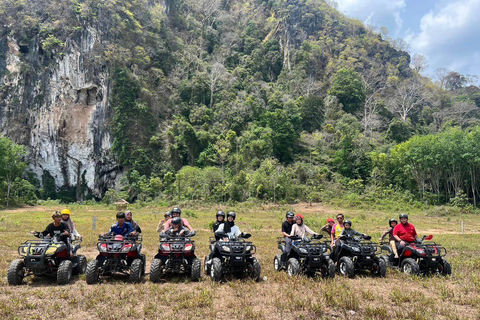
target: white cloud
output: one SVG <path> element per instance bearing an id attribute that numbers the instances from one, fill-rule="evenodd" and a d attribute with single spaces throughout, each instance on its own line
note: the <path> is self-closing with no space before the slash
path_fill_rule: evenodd
<path id="1" fill-rule="evenodd" d="M 423 16 L 420 23 L 420 31 L 416 34 L 409 34 L 404 38 L 411 44 L 412 52 L 421 53 L 428 57 L 433 68 L 444 67 L 465 73 L 480 73 L 480 57 L 476 54 L 479 50 L 479 45 L 480 25 L 478 22 L 478 14 L 480 11 L 480 0 L 456 0 L 445 3 L 441 6 Z"/>

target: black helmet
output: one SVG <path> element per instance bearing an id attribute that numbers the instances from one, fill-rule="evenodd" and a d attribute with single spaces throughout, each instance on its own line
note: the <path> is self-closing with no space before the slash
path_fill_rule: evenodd
<path id="1" fill-rule="evenodd" d="M 294 213 L 289 211 L 289 212 L 286 213 L 286 218 L 294 218 Z"/>
<path id="2" fill-rule="evenodd" d="M 220 212 L 219 210 L 216 214 L 216 217 L 221 216 L 225 218 L 225 213 L 224 212 L 220 210 Z"/>
<path id="3" fill-rule="evenodd" d="M 173 212 L 169 211 L 165 213 L 164 217 L 166 218 L 170 216 L 171 217 L 172 217 L 172 213 Z"/>
<path id="4" fill-rule="evenodd" d="M 173 213 L 171 214 L 176 213 L 182 214 L 181 213 L 181 209 L 177 207 L 174 207 L 171 212 Z"/>
<path id="5" fill-rule="evenodd" d="M 399 219 L 405 218 L 408 219 L 408 214 L 400 214 L 399 217 Z"/>
<path id="6" fill-rule="evenodd" d="M 181 225 L 182 221 L 183 220 L 179 217 L 176 217 L 172 219 L 172 225 Z"/>
<path id="7" fill-rule="evenodd" d="M 352 222 L 349 220 L 345 220 L 344 223 L 344 225 L 347 224 L 351 225 L 349 226 L 351 227 L 352 226 Z"/>
<path id="8" fill-rule="evenodd" d="M 236 215 L 234 212 L 229 212 L 227 215 L 227 218 L 231 216 L 232 216 L 235 221 Z"/>
<path id="9" fill-rule="evenodd" d="M 389 225 L 391 228 L 391 223 L 394 222 L 398 224 L 398 221 L 395 219 L 393 218 L 389 220 Z"/>

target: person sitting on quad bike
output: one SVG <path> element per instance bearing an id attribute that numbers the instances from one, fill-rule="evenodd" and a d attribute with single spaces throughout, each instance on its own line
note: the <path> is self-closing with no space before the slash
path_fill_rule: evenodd
<path id="1" fill-rule="evenodd" d="M 322 227 L 321 230 L 322 231 L 326 233 L 327 233 L 329 238 L 331 237 L 332 231 L 333 226 L 335 223 L 334 219 L 330 218 L 327 219 L 327 224 Z"/>
<path id="2" fill-rule="evenodd" d="M 397 259 L 399 258 L 396 246 L 396 242 L 394 237 L 393 235 L 393 231 L 398 222 L 396 219 L 390 219 L 389 222 L 389 229 L 386 230 L 382 235 L 379 240 L 382 242 L 387 234 L 389 235 L 389 243 L 392 250 L 394 254 L 394 258 Z"/>
<path id="3" fill-rule="evenodd" d="M 417 233 L 415 228 L 412 224 L 408 222 L 408 214 L 400 214 L 399 218 L 401 223 L 395 226 L 393 230 L 393 236 L 395 239 L 398 252 L 399 256 L 402 254 L 407 244 L 415 242 L 417 238 Z"/>
<path id="4" fill-rule="evenodd" d="M 239 228 L 240 227 L 236 226 L 234 221 L 237 215 L 233 212 L 229 212 L 227 215 L 227 221 L 224 223 L 219 225 L 218 229 L 215 232 L 216 239 L 219 235 L 224 234 L 226 234 L 228 238 L 232 238 L 239 237 L 242 233 Z"/>
<path id="5" fill-rule="evenodd" d="M 281 259 L 282 266 L 285 266 L 287 261 L 287 257 L 291 250 L 292 242 L 290 238 L 290 236 L 294 222 L 294 213 L 290 211 L 286 213 L 286 221 L 283 222 L 282 227 L 282 233 L 284 237 L 285 245 L 285 250 L 281 255 Z"/>
<path id="6" fill-rule="evenodd" d="M 230 229 L 230 225 L 226 226 L 225 223 L 226 223 L 225 218 L 225 213 L 222 211 L 218 211 L 216 214 L 216 220 L 214 224 L 213 225 L 213 230 L 214 234 L 215 234 L 215 238 L 217 241 L 221 239 L 221 238 L 217 233 L 216 235 L 215 232 L 220 228 L 218 227 L 222 227 L 224 232 L 227 233 L 231 231 Z"/>
<path id="7" fill-rule="evenodd" d="M 309 228 L 303 223 L 304 218 L 302 215 L 298 214 L 295 218 L 295 220 L 296 224 L 294 224 L 291 231 L 290 236 L 296 236 L 302 239 L 302 240 L 306 237 L 307 233 L 311 235 L 319 235 L 313 231 Z"/>
<path id="8" fill-rule="evenodd" d="M 177 217 L 181 217 L 181 209 L 177 207 L 176 207 L 172 209 L 172 212 L 173 218 Z M 188 222 L 187 219 L 182 218 L 182 226 L 188 228 L 190 232 L 191 232 L 195 231 L 193 229 Z M 166 221 L 165 226 L 164 224 L 163 232 L 166 232 L 171 226 L 172 219 Z"/>
<path id="9" fill-rule="evenodd" d="M 69 227 L 71 238 L 73 240 L 77 238 L 82 239 L 82 237 L 78 232 L 75 227 L 75 225 L 72 220 L 71 217 L 71 213 L 69 209 L 63 209 L 61 212 L 62 220 L 61 222 L 65 224 Z"/>
<path id="10" fill-rule="evenodd" d="M 163 232 L 164 227 L 167 221 L 171 219 L 172 219 L 172 213 L 173 212 L 169 211 L 165 213 L 164 218 L 164 219 L 160 221 L 157 227 L 157 232 Z"/>
<path id="11" fill-rule="evenodd" d="M 136 233 L 131 224 L 125 221 L 126 216 L 124 212 L 118 212 L 116 215 L 117 221 L 118 222 L 112 225 L 110 231 L 106 234 L 111 235 L 120 235 L 124 236 L 129 235 L 136 235 Z M 104 233 L 103 236 L 105 235 Z"/>
<path id="12" fill-rule="evenodd" d="M 184 236 L 189 233 L 188 232 L 182 225 L 182 220 L 180 217 L 176 217 L 172 219 L 172 225 L 165 233 L 165 235 L 172 237 L 180 237 Z"/>
<path id="13" fill-rule="evenodd" d="M 53 238 L 55 234 L 61 235 L 60 240 L 65 242 L 69 253 L 72 258 L 73 255 L 69 239 L 70 230 L 67 224 L 61 222 L 62 220 L 62 215 L 57 211 L 52 214 L 52 218 L 54 222 L 49 224 L 43 232 L 30 231 L 30 233 L 35 235 L 36 237 L 40 237 L 41 234 L 44 237 L 49 236 L 47 237 Z"/>
<path id="14" fill-rule="evenodd" d="M 368 236 L 366 234 L 362 234 L 351 228 L 352 224 L 351 220 L 346 220 L 343 222 L 344 228 L 340 235 L 339 239 L 337 239 L 335 246 L 335 250 L 334 254 L 335 258 L 337 258 L 340 251 L 342 242 L 340 239 L 342 236 L 346 236 L 351 238 L 356 235 L 364 238 Z"/>
<path id="15" fill-rule="evenodd" d="M 344 216 L 342 213 L 338 213 L 336 217 L 337 221 L 332 227 L 331 235 L 330 236 L 331 240 L 331 244 L 332 250 L 336 245 L 337 240 L 339 239 L 340 235 L 344 228 Z"/>
<path id="16" fill-rule="evenodd" d="M 126 217 L 125 222 L 130 223 L 137 234 L 139 234 L 142 232 L 140 226 L 132 219 L 133 215 L 132 211 L 126 211 L 125 214 Z"/>

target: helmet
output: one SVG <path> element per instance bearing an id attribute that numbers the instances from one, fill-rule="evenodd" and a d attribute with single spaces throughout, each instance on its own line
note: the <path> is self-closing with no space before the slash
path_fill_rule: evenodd
<path id="1" fill-rule="evenodd" d="M 393 218 L 389 220 L 389 225 L 391 228 L 391 223 L 394 222 L 398 224 L 398 221 L 395 219 Z"/>
<path id="2" fill-rule="evenodd" d="M 71 213 L 69 209 L 63 209 L 61 212 L 62 216 L 63 214 L 70 215 Z"/>
<path id="3" fill-rule="evenodd" d="M 174 207 L 171 212 L 173 213 L 171 214 L 176 213 L 182 214 L 181 213 L 181 209 L 177 207 Z"/>
<path id="4" fill-rule="evenodd" d="M 165 213 L 164 215 L 165 219 L 167 217 L 172 217 L 172 213 L 173 212 L 169 211 Z"/>
<path id="5" fill-rule="evenodd" d="M 344 223 L 344 225 L 347 224 L 351 225 L 349 226 L 351 227 L 352 226 L 352 222 L 349 220 L 345 220 Z"/>
<path id="6" fill-rule="evenodd" d="M 54 218 L 61 217 L 61 213 L 57 211 L 56 211 L 52 214 L 52 218 Z"/>
<path id="7" fill-rule="evenodd" d="M 303 215 L 299 214 L 294 218 L 300 218 L 303 222 L 304 218 Z"/>
<path id="8" fill-rule="evenodd" d="M 181 225 L 182 221 L 183 220 L 179 217 L 176 217 L 172 219 L 172 225 Z"/>
<path id="9" fill-rule="evenodd" d="M 227 218 L 231 216 L 232 216 L 235 221 L 236 215 L 234 212 L 229 212 L 227 215 Z"/>
<path id="10" fill-rule="evenodd" d="M 408 219 L 408 214 L 400 214 L 399 217 L 399 219 L 405 218 Z"/>
<path id="11" fill-rule="evenodd" d="M 294 213 L 290 211 L 286 213 L 286 218 L 294 218 Z"/>
<path id="12" fill-rule="evenodd" d="M 225 213 L 224 212 L 220 210 L 220 212 L 219 210 L 216 214 L 216 217 L 221 216 L 225 218 Z"/>

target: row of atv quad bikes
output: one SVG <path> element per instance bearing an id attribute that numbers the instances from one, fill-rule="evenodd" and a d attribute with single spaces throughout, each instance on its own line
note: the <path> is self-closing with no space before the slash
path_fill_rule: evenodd
<path id="1" fill-rule="evenodd" d="M 451 274 L 451 266 L 444 257 L 447 253 L 446 249 L 438 244 L 429 242 L 433 236 L 425 237 L 418 243 L 408 245 L 398 259 L 393 259 L 393 254 L 388 243 L 374 244 L 369 237 L 342 237 L 342 246 L 335 263 L 332 254 L 329 242 L 321 241 L 322 236 L 315 236 L 310 239 L 292 238 L 292 248 L 286 258 L 286 263 L 282 262 L 281 256 L 285 251 L 285 243 L 282 237 L 278 239 L 278 248 L 283 252 L 274 257 L 274 269 L 278 271 L 286 270 L 290 276 L 301 274 L 312 276 L 319 275 L 325 278 L 334 278 L 336 271 L 345 276 L 352 277 L 358 272 L 368 270 L 378 277 L 385 277 L 387 266 L 401 269 L 406 274 L 434 274 L 447 275 Z M 87 284 L 97 284 L 102 278 L 122 274 L 127 276 L 132 283 L 140 283 L 146 271 L 146 256 L 141 253 L 143 236 L 128 237 L 107 235 L 100 236 L 97 245 L 99 252 L 97 258 L 88 263 L 85 256 L 76 254 L 80 246 L 81 239 L 71 243 L 74 256 L 70 256 L 66 244 L 57 236 L 35 240 L 28 240 L 21 244 L 18 251 L 23 258 L 12 261 L 8 271 L 8 284 L 13 285 L 20 285 L 26 276 L 35 276 L 56 278 L 58 284 L 68 284 L 74 274 L 85 274 Z M 259 261 L 255 256 L 256 247 L 249 239 L 251 234 L 243 234 L 238 237 L 228 237 L 220 235 L 223 240 L 210 239 L 210 253 L 204 259 L 204 272 L 214 281 L 220 281 L 228 275 L 251 278 L 256 281 L 260 281 L 261 269 Z M 180 274 L 187 275 L 193 281 L 198 281 L 201 277 L 202 266 L 200 261 L 195 254 L 195 243 L 193 239 L 195 232 L 183 237 L 160 235 L 159 249 L 151 265 L 150 278 L 151 282 L 158 282 L 171 276 Z"/>

